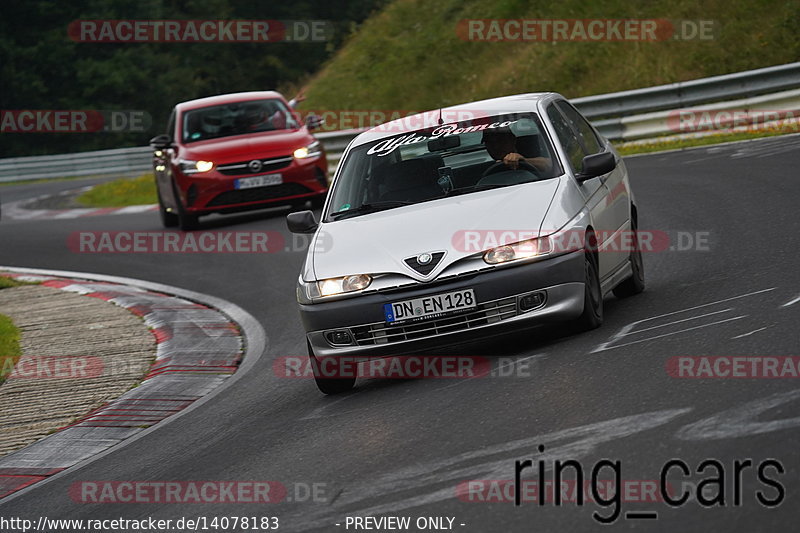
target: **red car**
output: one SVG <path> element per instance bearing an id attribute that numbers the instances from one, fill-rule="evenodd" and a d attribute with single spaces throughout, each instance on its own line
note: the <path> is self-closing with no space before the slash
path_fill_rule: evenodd
<path id="1" fill-rule="evenodd" d="M 168 121 L 167 132 L 152 139 L 150 143 L 154 150 L 153 161 L 162 223 L 166 227 L 178 226 L 185 231 L 196 228 L 199 216 L 215 213 L 229 213 L 280 205 L 304 206 L 309 199 L 316 206 L 323 204 L 328 188 L 328 172 L 326 156 L 322 145 L 310 132 L 321 125 L 319 117 L 309 116 L 304 124 L 299 121 L 291 106 L 281 94 L 271 91 L 219 95 L 180 103 L 173 110 Z"/>

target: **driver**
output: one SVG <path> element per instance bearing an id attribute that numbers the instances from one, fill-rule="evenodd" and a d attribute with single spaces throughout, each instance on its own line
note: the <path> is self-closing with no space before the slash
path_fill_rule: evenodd
<path id="1" fill-rule="evenodd" d="M 498 128 L 494 130 L 485 130 L 483 136 L 482 140 L 489 155 L 496 161 L 501 161 L 509 168 L 515 170 L 519 167 L 519 161 L 523 160 L 531 165 L 535 168 L 543 173 L 549 173 L 552 167 L 552 162 L 550 158 L 544 157 L 525 157 L 516 151 L 516 137 L 512 131 L 508 128 Z"/>

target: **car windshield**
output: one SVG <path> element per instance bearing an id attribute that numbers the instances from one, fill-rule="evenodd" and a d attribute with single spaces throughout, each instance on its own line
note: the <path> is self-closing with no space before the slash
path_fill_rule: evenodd
<path id="1" fill-rule="evenodd" d="M 347 155 L 333 189 L 326 217 L 327 221 L 353 217 L 381 210 L 390 209 L 446 197 L 552 178 L 561 174 L 560 166 L 539 118 L 534 112 L 487 117 L 437 126 L 376 140 L 354 148 Z"/>
<path id="2" fill-rule="evenodd" d="M 279 99 L 263 99 L 257 100 L 233 103 L 190 110 L 183 114 L 183 141 L 187 143 L 216 138 L 275 130 L 296 129 L 300 126 L 289 108 Z"/>

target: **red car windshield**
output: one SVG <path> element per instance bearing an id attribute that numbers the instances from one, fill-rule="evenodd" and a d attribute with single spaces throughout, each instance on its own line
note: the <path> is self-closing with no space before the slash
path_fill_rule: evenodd
<path id="1" fill-rule="evenodd" d="M 183 116 L 182 135 L 183 142 L 188 143 L 209 139 L 275 130 L 291 130 L 299 128 L 299 124 L 288 107 L 280 99 L 264 99 L 244 102 L 239 102 L 196 109 L 185 112 Z"/>

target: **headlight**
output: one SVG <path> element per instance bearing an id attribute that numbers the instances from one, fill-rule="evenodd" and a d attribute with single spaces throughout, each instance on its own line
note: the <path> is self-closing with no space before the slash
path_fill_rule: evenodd
<path id="1" fill-rule="evenodd" d="M 486 251 L 483 256 L 484 261 L 489 264 L 498 264 L 516 260 L 527 259 L 548 254 L 552 252 L 552 245 L 548 236 L 500 246 Z"/>
<path id="2" fill-rule="evenodd" d="M 185 174 L 202 173 L 210 171 L 214 166 L 213 162 L 200 160 L 201 161 L 184 160 L 180 160 L 179 163 L 181 171 Z"/>
<path id="3" fill-rule="evenodd" d="M 321 154 L 319 141 L 315 141 L 309 145 L 296 149 L 293 154 L 296 159 L 304 159 L 309 157 L 313 157 Z"/>
<path id="4" fill-rule="evenodd" d="M 372 283 L 372 276 L 364 274 L 321 280 L 317 282 L 305 282 L 300 278 L 298 284 L 296 294 L 298 303 L 305 304 L 311 304 L 323 297 L 328 296 L 332 296 L 366 289 Z"/>
<path id="5" fill-rule="evenodd" d="M 319 281 L 317 283 L 320 295 L 324 297 L 329 296 L 366 289 L 371 283 L 372 277 L 364 273 L 359 275 L 353 275 L 337 278 L 332 278 Z"/>

